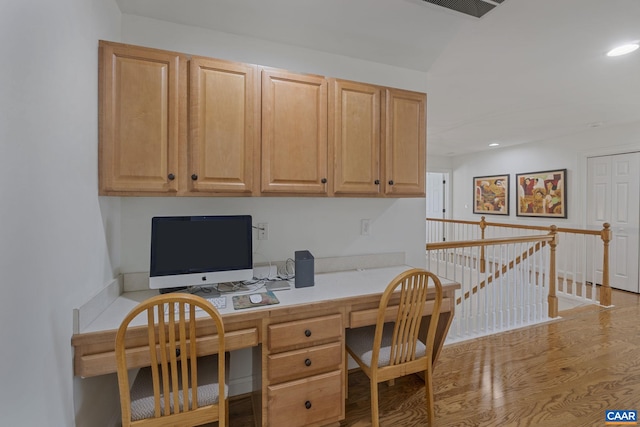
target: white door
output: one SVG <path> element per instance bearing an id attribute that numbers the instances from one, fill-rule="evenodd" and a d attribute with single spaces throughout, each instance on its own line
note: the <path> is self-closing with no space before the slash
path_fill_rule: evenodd
<path id="1" fill-rule="evenodd" d="M 609 265 L 610 285 L 614 288 L 640 293 L 638 270 L 639 260 L 638 256 L 640 217 L 640 153 L 628 153 L 616 155 L 589 158 L 587 168 L 588 181 L 587 212 L 588 225 L 600 227 L 606 222 L 611 223 L 612 239 L 609 246 L 610 252 Z"/>
<path id="2" fill-rule="evenodd" d="M 446 218 L 446 211 L 448 182 L 448 173 L 428 172 L 426 178 L 426 217 L 442 219 Z M 427 223 L 427 242 L 445 241 L 445 229 L 444 224 L 440 223 Z"/>
<path id="3" fill-rule="evenodd" d="M 443 173 L 428 172 L 426 179 L 427 188 L 426 191 L 426 216 L 430 218 L 444 218 L 445 209 L 444 198 L 444 192 L 445 178 Z"/>

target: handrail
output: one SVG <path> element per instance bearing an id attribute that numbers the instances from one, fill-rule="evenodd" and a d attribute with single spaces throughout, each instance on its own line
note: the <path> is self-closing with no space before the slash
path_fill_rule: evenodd
<path id="1" fill-rule="evenodd" d="M 513 243 L 523 243 L 544 241 L 545 242 L 550 242 L 555 238 L 550 235 L 532 235 L 530 236 L 517 236 L 506 238 L 493 238 L 474 240 L 447 242 L 434 242 L 426 244 L 426 249 L 429 250 L 444 249 L 459 248 L 481 246 L 495 245 Z"/>
<path id="2" fill-rule="evenodd" d="M 509 270 L 513 269 L 517 265 L 521 264 L 522 261 L 526 259 L 534 253 L 539 251 L 546 245 L 546 241 L 542 241 L 531 247 L 513 260 L 506 264 L 502 265 L 502 269 L 496 270 L 494 274 L 490 276 L 472 289 L 472 293 L 477 293 L 481 289 L 485 288 L 486 285 L 491 283 Z M 469 298 L 469 291 L 464 296 L 465 299 Z M 460 303 L 462 299 L 459 299 L 455 302 Z"/>
<path id="3" fill-rule="evenodd" d="M 473 225 L 479 225 L 482 229 L 482 223 L 486 226 L 491 226 L 507 228 L 549 231 L 551 226 L 542 226 L 518 224 L 500 223 L 485 221 L 485 216 L 482 216 L 480 221 L 462 220 L 435 218 L 426 218 L 427 221 L 436 221 L 446 223 L 464 224 Z M 593 235 L 600 235 L 602 230 L 592 230 L 572 228 L 556 227 L 556 231 L 569 233 Z M 608 229 L 609 224 L 605 222 L 604 227 Z"/>

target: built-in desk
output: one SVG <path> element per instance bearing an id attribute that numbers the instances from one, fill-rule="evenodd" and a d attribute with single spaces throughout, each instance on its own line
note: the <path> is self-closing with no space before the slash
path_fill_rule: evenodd
<path id="1" fill-rule="evenodd" d="M 231 296 L 227 296 L 227 307 L 219 310 L 225 323 L 226 351 L 254 347 L 254 368 L 260 373 L 258 383 L 254 384 L 254 412 L 261 426 L 294 426 L 323 425 L 336 422 L 344 418 L 345 362 L 344 329 L 375 324 L 377 309 L 382 292 L 394 277 L 412 267 L 406 266 L 389 267 L 319 274 L 315 275 L 315 286 L 276 292 L 280 304 L 234 311 Z M 72 337 L 75 376 L 87 377 L 116 372 L 114 348 L 116 330 L 127 313 L 139 303 L 152 296 L 158 291 L 123 292 L 90 324 Z M 459 284 L 443 279 L 444 298 L 438 331 L 436 335 L 434 361 L 439 355 L 454 314 L 454 293 Z M 198 355 L 217 353 L 210 320 L 203 317 L 197 328 L 199 338 Z M 131 325 L 141 327 L 131 335 L 131 347 L 127 354 L 133 365 L 144 366 L 147 349 L 135 346 L 136 332 L 145 335 L 142 318 L 137 324 L 135 320 Z M 425 315 L 429 315 L 431 304 L 426 304 Z"/>

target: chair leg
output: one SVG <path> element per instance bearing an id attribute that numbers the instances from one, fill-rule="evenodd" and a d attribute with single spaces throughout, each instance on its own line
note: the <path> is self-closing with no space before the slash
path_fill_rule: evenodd
<path id="1" fill-rule="evenodd" d="M 372 379 L 370 380 L 371 392 L 371 407 L 372 427 L 379 427 L 379 419 L 378 396 L 378 383 Z"/>
<path id="2" fill-rule="evenodd" d="M 433 388 L 432 371 L 432 367 L 429 363 L 427 369 L 425 373 L 425 392 L 426 404 L 428 415 L 429 426 L 433 426 L 435 421 L 435 412 L 434 397 Z"/>

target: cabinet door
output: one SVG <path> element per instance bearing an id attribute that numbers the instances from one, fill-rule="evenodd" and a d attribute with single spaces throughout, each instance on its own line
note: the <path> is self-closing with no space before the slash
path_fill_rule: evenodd
<path id="1" fill-rule="evenodd" d="M 360 83 L 337 80 L 330 80 L 330 95 L 329 127 L 330 133 L 329 149 L 331 154 L 330 159 L 334 166 L 332 185 L 334 194 L 349 194 L 376 195 L 380 193 L 380 141 L 381 88 Z"/>
<path id="2" fill-rule="evenodd" d="M 258 126 L 259 114 L 259 99 L 257 73 L 257 66 L 199 57 L 193 57 L 190 62 L 190 132 L 187 176 L 189 191 L 220 193 L 244 193 L 250 196 L 254 188 L 254 174 L 256 167 L 254 160 L 259 158 L 259 130 Z"/>
<path id="3" fill-rule="evenodd" d="M 185 113 L 186 62 L 180 54 L 100 41 L 99 87 L 100 93 L 99 132 L 100 158 L 100 194 L 125 194 L 138 195 L 177 192 L 178 147 L 182 132 L 179 126 L 180 115 Z"/>
<path id="4" fill-rule="evenodd" d="M 395 196 L 425 196 L 426 152 L 426 94 L 387 88 L 385 104 L 385 174 L 384 191 L 386 195 Z"/>
<path id="5" fill-rule="evenodd" d="M 286 193 L 327 194 L 327 179 L 328 175 L 327 156 L 327 85 L 324 77 L 312 75 L 301 75 L 279 70 L 263 68 L 262 73 L 262 173 L 261 192 L 266 193 Z"/>

